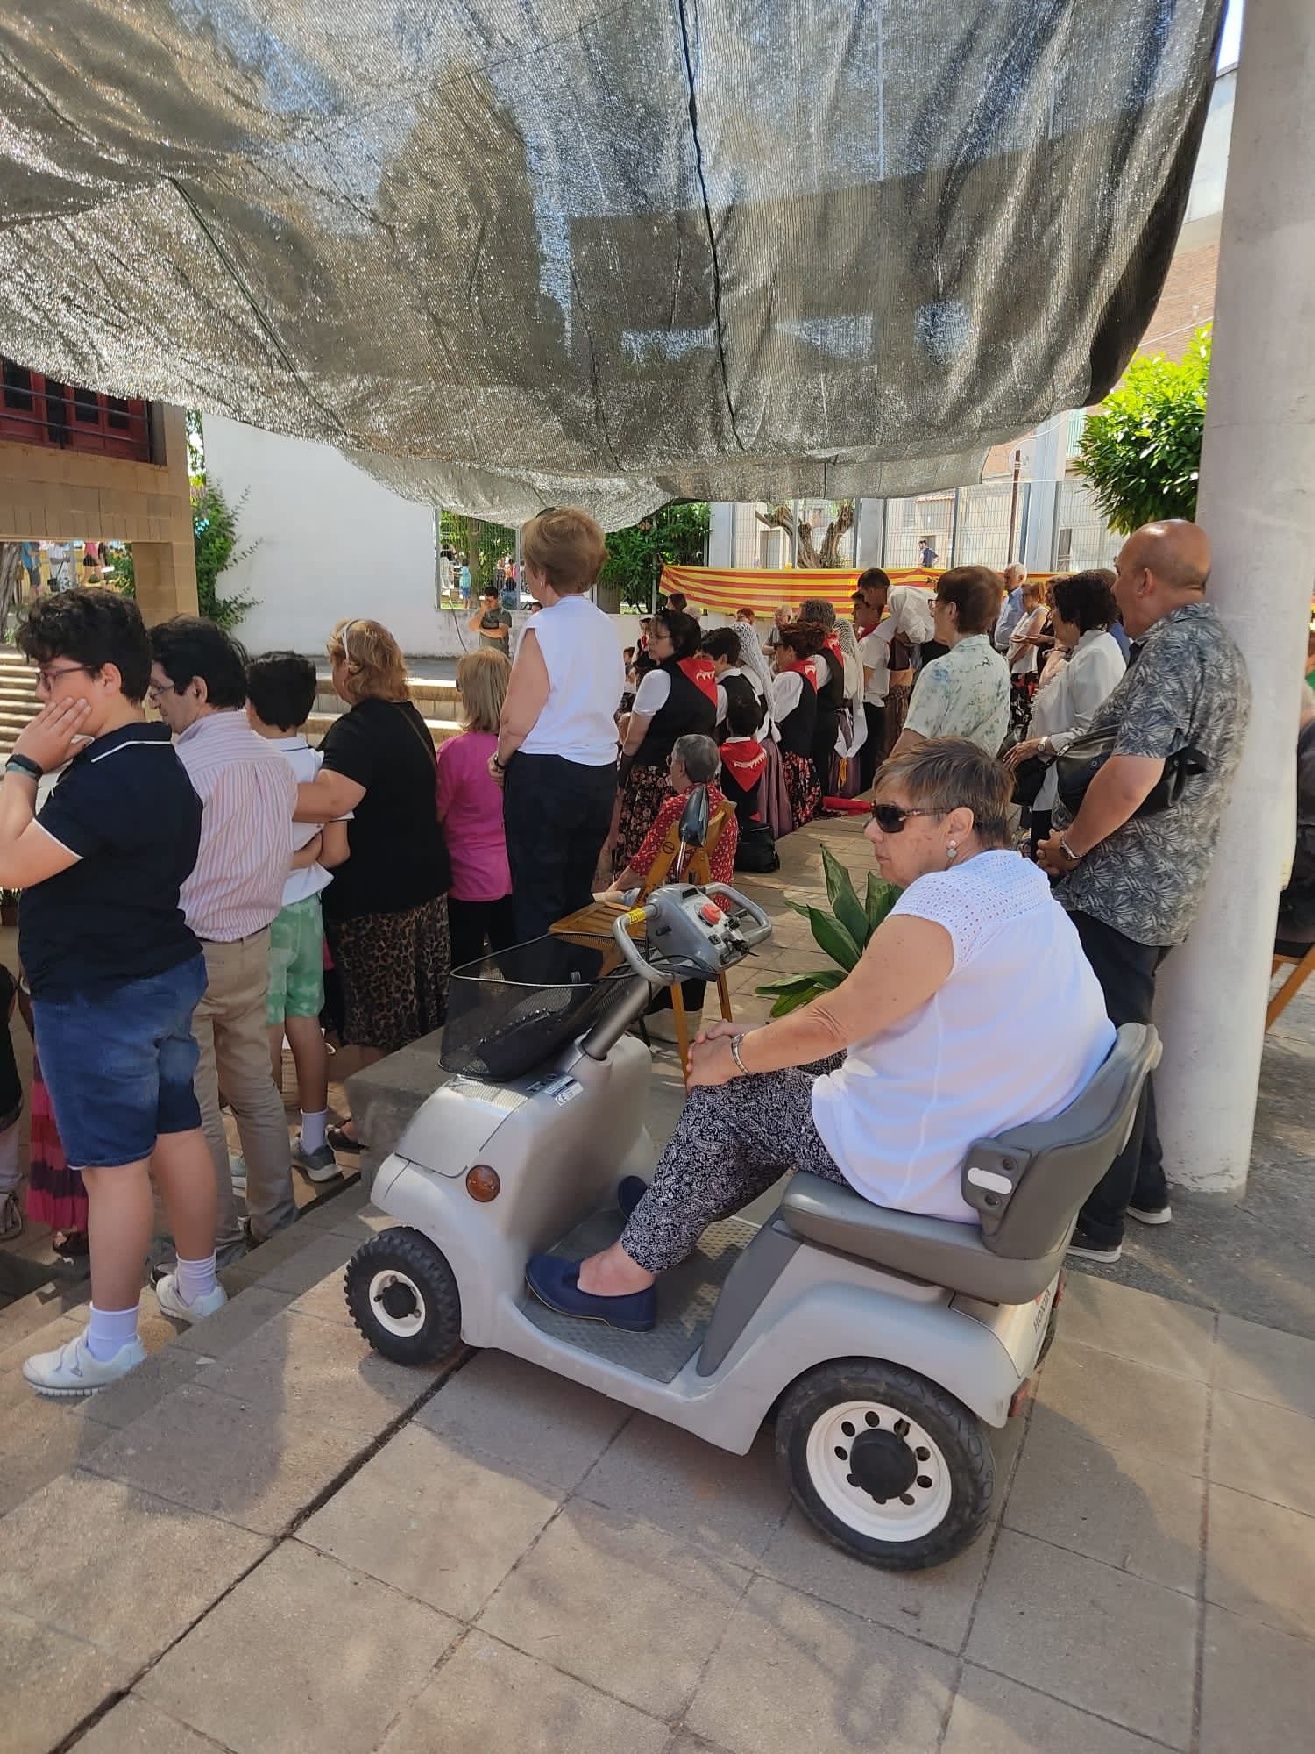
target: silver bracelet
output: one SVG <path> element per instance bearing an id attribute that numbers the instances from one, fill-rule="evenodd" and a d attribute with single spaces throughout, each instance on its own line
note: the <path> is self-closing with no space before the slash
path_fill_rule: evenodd
<path id="1" fill-rule="evenodd" d="M 740 1047 L 740 1036 L 733 1036 L 729 1038 L 732 1058 L 740 1074 L 747 1076 L 751 1075 L 742 1058 Z"/>

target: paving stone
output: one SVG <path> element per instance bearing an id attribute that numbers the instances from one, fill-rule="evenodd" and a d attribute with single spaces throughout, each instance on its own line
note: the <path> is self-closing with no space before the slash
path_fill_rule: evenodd
<path id="1" fill-rule="evenodd" d="M 333 1193 L 331 1197 L 320 1199 L 317 1204 L 302 1211 L 298 1223 L 307 1230 L 332 1230 L 342 1225 L 368 1205 L 368 1193 L 354 1167 L 352 1173 L 344 1177 L 344 1184 L 341 1191 Z M 352 1161 L 344 1157 L 344 1162 Z"/>
<path id="2" fill-rule="evenodd" d="M 527 1482 L 498 1464 L 466 1457 L 442 1436 L 414 1424 L 401 1430 L 298 1531 L 301 1541 L 461 1619 L 472 1620 L 560 1505 L 560 1492 Z"/>
<path id="3" fill-rule="evenodd" d="M 80 1754 L 215 1754 L 218 1745 L 131 1693 L 102 1718 L 73 1745 Z"/>
<path id="4" fill-rule="evenodd" d="M 193 1379 L 200 1363 L 197 1355 L 172 1345 L 146 1358 L 145 1362 L 119 1381 L 100 1391 L 86 1402 L 84 1417 L 112 1429 L 119 1429 L 131 1423 L 174 1390 Z"/>
<path id="5" fill-rule="evenodd" d="M 631 1415 L 629 1409 L 587 1388 L 506 1354 L 491 1351 L 481 1353 L 453 1375 L 415 1415 L 415 1422 L 450 1437 L 460 1450 L 511 1464 L 526 1479 L 572 1489 Z"/>
<path id="6" fill-rule="evenodd" d="M 12 1612 L 0 1608 L 0 1694 L 5 1702 L 0 1744 L 6 1754 L 45 1754 L 65 1740 L 111 1693 L 128 1685 L 135 1671 L 129 1661 Z"/>
<path id="7" fill-rule="evenodd" d="M 940 1754 L 1156 1754 L 1159 1745 L 1032 1690 L 966 1664 Z"/>
<path id="8" fill-rule="evenodd" d="M 1085 1274 L 1070 1274 L 1060 1309 L 1058 1329 L 1065 1342 L 1077 1342 L 1132 1361 L 1208 1382 L 1213 1358 L 1215 1318 L 1212 1312 Z"/>
<path id="9" fill-rule="evenodd" d="M 364 1439 L 340 1427 L 322 1426 L 286 1410 L 263 1405 L 250 1407 L 196 1384 L 176 1391 L 125 1430 L 111 1435 L 84 1459 L 88 1469 L 205 1515 L 219 1517 L 260 1534 L 281 1534 L 360 1453 Z"/>
<path id="10" fill-rule="evenodd" d="M 1210 1606 L 1206 1609 L 1201 1713 L 1200 1754 L 1239 1754 L 1243 1751 L 1274 1754 L 1310 1745 L 1315 1699 L 1315 1645 Z"/>
<path id="11" fill-rule="evenodd" d="M 26 1359 L 33 1354 L 57 1348 L 78 1335 L 84 1329 L 85 1321 L 66 1314 L 60 1314 L 57 1308 L 50 1320 L 42 1326 L 8 1339 L 0 1350 L 0 1374 L 19 1370 Z"/>
<path id="12" fill-rule="evenodd" d="M 579 1496 L 685 1538 L 734 1563 L 751 1567 L 778 1531 L 790 1500 L 776 1465 L 770 1433 L 761 1432 L 747 1456 L 733 1455 L 658 1419 L 637 1413 L 603 1453 L 577 1489 Z"/>
<path id="13" fill-rule="evenodd" d="M 563 1754 L 564 1750 L 595 1749 L 623 1754 L 663 1754 L 669 1740 L 667 1726 L 477 1631 L 472 1631 L 389 1733 L 378 1754 L 486 1754 L 490 1746 L 516 1750 L 516 1754 Z"/>
<path id="14" fill-rule="evenodd" d="M 1214 1378 L 1216 1386 L 1236 1393 L 1269 1402 L 1315 1417 L 1315 1341 L 1223 1314 L 1219 1317 Z"/>
<path id="15" fill-rule="evenodd" d="M 1093 1441 L 1048 1407 L 1037 1407 L 1003 1516 L 1007 1526 L 1188 1594 L 1196 1593 L 1199 1570 L 1204 1481 L 1136 1450 L 1112 1449 Z"/>
<path id="16" fill-rule="evenodd" d="M 284 1543 L 136 1684 L 137 1694 L 238 1754 L 357 1754 L 376 1748 L 391 1720 L 415 1698 L 459 1629 L 455 1622 L 297 1543 Z"/>
<path id="17" fill-rule="evenodd" d="M 302 1235 L 299 1224 L 295 1229 L 300 1238 L 300 1247 L 260 1274 L 258 1284 L 261 1289 L 269 1291 L 288 1291 L 296 1295 L 304 1293 L 336 1270 L 341 1281 L 341 1269 L 353 1251 L 353 1243 L 331 1231 L 316 1231 Z"/>
<path id="18" fill-rule="evenodd" d="M 498 1590 L 480 1617 L 481 1629 L 658 1717 L 674 1717 L 687 1703 L 748 1580 L 748 1574 L 668 1534 L 577 1500 L 569 1503 Z"/>
<path id="19" fill-rule="evenodd" d="M 111 1428 L 86 1417 L 86 1401 L 65 1402 L 38 1397 L 17 1371 L 8 1371 L 0 1379 L 0 1516 L 5 1514 L 50 1481 L 94 1455 L 112 1436 Z"/>
<path id="20" fill-rule="evenodd" d="M 286 1292 L 271 1292 L 259 1287 L 252 1287 L 233 1297 L 216 1315 L 185 1327 L 174 1342 L 174 1348 L 211 1359 L 222 1357 L 288 1306 L 293 1294 Z"/>
<path id="21" fill-rule="evenodd" d="M 1004 1528 L 994 1552 L 965 1653 L 968 1660 L 1177 1748 L 1187 1748 L 1191 1733 L 1197 1604 L 1189 1597 Z"/>
<path id="22" fill-rule="evenodd" d="M 1245 1618 L 1256 1620 L 1288 1633 L 1310 1637 L 1313 1628 L 1312 1605 L 1315 1601 L 1315 1519 L 1222 1486 L 1210 1487 L 1206 1577 L 1206 1599 Z"/>
<path id="23" fill-rule="evenodd" d="M 825 1540 L 794 1505 L 757 1568 L 780 1582 L 860 1616 L 955 1652 L 963 1645 L 989 1553 L 989 1535 L 984 1535 L 972 1548 L 948 1564 L 924 1572 L 900 1573 L 883 1571 L 859 1561 Z"/>
<path id="24" fill-rule="evenodd" d="M 953 1690 L 956 1665 L 952 1657 L 759 1577 L 734 1615 L 686 1715 L 687 1728 L 735 1754 L 795 1754 L 803 1746 L 813 1754 L 836 1754 L 881 1749 L 883 1754 L 926 1754 L 936 1747 Z"/>
<path id="25" fill-rule="evenodd" d="M 1279 1406 L 1218 1390 L 1214 1394 L 1210 1438 L 1209 1473 L 1211 1480 L 1315 1517 L 1315 1420 Z"/>
<path id="26" fill-rule="evenodd" d="M 1204 1473 L 1204 1445 L 1208 1392 L 1205 1384 L 1065 1340 L 1061 1335 L 1047 1361 L 1040 1380 L 1038 1403 L 1070 1421 L 1077 1430 L 1112 1449 L 1134 1449 L 1181 1471 L 1198 1475 Z"/>
<path id="27" fill-rule="evenodd" d="M 0 1521 L 0 1603 L 139 1664 L 155 1658 L 269 1548 L 267 1540 L 136 1491 L 110 1479 L 79 1473 L 58 1478 Z"/>
<path id="28" fill-rule="evenodd" d="M 281 1409 L 294 1420 L 339 1427 L 361 1439 L 373 1440 L 433 1386 L 434 1371 L 398 1366 L 376 1355 L 355 1329 L 340 1328 L 309 1316 L 286 1312 L 273 1318 L 202 1373 L 203 1385 L 251 1407 Z"/>
<path id="29" fill-rule="evenodd" d="M 339 1267 L 296 1296 L 290 1308 L 297 1314 L 306 1315 L 354 1330 L 355 1324 L 346 1303 L 343 1271 Z M 333 1241 L 350 1252 L 352 1245 L 335 1235 Z"/>

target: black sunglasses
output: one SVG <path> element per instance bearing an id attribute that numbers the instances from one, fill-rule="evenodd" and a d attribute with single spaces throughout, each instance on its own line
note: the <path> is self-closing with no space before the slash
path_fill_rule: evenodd
<path id="1" fill-rule="evenodd" d="M 908 818 L 919 816 L 940 816 L 943 812 L 901 806 L 893 803 L 872 803 L 871 808 L 871 815 L 885 835 L 901 833 Z"/>

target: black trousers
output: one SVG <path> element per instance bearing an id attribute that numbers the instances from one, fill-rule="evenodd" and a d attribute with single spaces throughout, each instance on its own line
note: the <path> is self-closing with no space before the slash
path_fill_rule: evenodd
<path id="1" fill-rule="evenodd" d="M 885 702 L 874 704 L 864 701 L 863 708 L 868 733 L 858 755 L 861 780 L 860 790 L 866 792 L 872 786 L 877 767 L 881 764 L 885 725 Z"/>
<path id="2" fill-rule="evenodd" d="M 508 765 L 504 793 L 504 824 L 512 881 L 512 898 L 516 941 L 523 942 L 542 935 L 560 918 L 591 903 L 595 869 L 610 828 L 617 778 L 614 764 L 593 768 L 552 755 L 516 754 Z"/>
<path id="3" fill-rule="evenodd" d="M 1122 1240 L 1126 1211 L 1131 1202 L 1151 1210 L 1167 1203 L 1167 1187 L 1158 1130 L 1153 1082 L 1148 1076 L 1128 1143 L 1087 1200 L 1081 1212 L 1083 1226 L 1097 1243 L 1109 1247 Z M 1156 971 L 1171 947 L 1141 945 L 1095 917 L 1076 911 L 1070 915 L 1101 988 L 1111 1021 L 1118 1027 L 1126 1023 L 1151 1022 Z"/>
<path id="4" fill-rule="evenodd" d="M 448 895 L 449 938 L 452 968 L 458 968 L 482 958 L 488 948 L 495 952 L 509 948 L 517 941 L 512 896 L 508 895 L 492 901 L 474 901 L 457 899 Z"/>

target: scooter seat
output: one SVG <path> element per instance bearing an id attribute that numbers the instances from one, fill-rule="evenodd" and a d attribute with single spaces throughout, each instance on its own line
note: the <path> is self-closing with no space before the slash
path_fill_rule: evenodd
<path id="1" fill-rule="evenodd" d="M 802 1240 L 971 1297 L 998 1304 L 1020 1304 L 1032 1300 L 1051 1282 L 1063 1262 L 1065 1241 L 1039 1258 L 1019 1260 L 997 1255 L 985 1246 L 979 1226 L 883 1208 L 831 1181 L 802 1172 L 790 1178 L 776 1218 Z"/>

